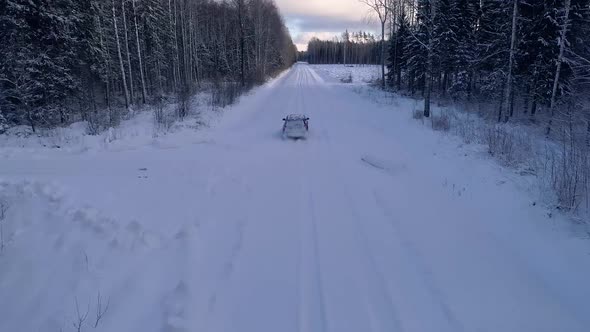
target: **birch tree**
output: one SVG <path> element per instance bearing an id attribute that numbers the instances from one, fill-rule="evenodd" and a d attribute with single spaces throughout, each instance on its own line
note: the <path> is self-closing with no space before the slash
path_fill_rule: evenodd
<path id="1" fill-rule="evenodd" d="M 502 117 L 502 112 L 505 112 L 505 121 L 508 121 L 509 108 L 511 107 L 511 102 L 513 82 L 513 72 L 515 52 L 516 44 L 517 28 L 518 6 L 518 0 L 513 0 L 512 22 L 511 29 L 510 47 L 508 59 L 508 67 L 506 81 L 506 86 L 504 94 L 503 102 L 502 106 L 499 111 L 498 117 L 498 121 L 501 121 Z"/>
<path id="2" fill-rule="evenodd" d="M 134 20 L 134 25 L 136 44 L 138 56 L 139 66 L 140 77 L 141 79 L 142 103 L 146 104 L 146 85 L 145 81 L 143 63 L 142 58 L 140 41 L 137 21 L 136 0 L 132 0 L 132 4 Z"/>
<path id="3" fill-rule="evenodd" d="M 134 102 L 146 103 L 153 100 L 160 104 L 171 96 L 182 96 L 183 100 L 188 100 L 195 84 L 204 81 L 203 88 L 215 95 L 216 101 L 227 106 L 250 87 L 287 68 L 295 61 L 296 51 L 279 11 L 273 1 L 263 0 L 208 1 L 204 0 L 63 0 L 56 1 L 36 0 L 6 0 L 0 6 L 0 44 L 4 46 L 0 48 L 0 115 L 2 130 L 7 126 L 27 124 L 36 130 L 40 126 L 50 127 L 82 120 L 87 121 L 91 134 L 116 124 L 119 115 L 116 111 L 120 105 L 128 111 Z"/>
<path id="4" fill-rule="evenodd" d="M 116 41 L 116 45 L 121 74 L 121 78 L 124 91 L 125 103 L 126 109 L 129 109 L 130 103 L 129 93 L 124 66 L 119 35 L 116 15 L 115 4 L 114 0 L 111 1 L 112 7 L 112 20 Z"/>
<path id="5" fill-rule="evenodd" d="M 381 75 L 381 85 L 382 89 L 385 89 L 385 83 L 386 85 L 385 76 L 385 28 L 388 21 L 390 12 L 391 4 L 390 5 L 391 0 L 359 0 L 370 8 L 374 13 L 377 17 L 380 23 L 381 33 L 380 53 Z"/>
<path id="6" fill-rule="evenodd" d="M 556 68 L 551 96 L 550 105 L 550 119 L 547 126 L 546 133 L 548 135 L 550 134 L 553 118 L 555 114 L 555 109 L 559 83 L 561 72 L 562 65 L 564 57 L 564 52 L 566 47 L 567 41 L 567 35 L 568 27 L 570 23 L 570 18 L 571 0 L 565 0 L 564 5 L 564 15 L 563 21 L 561 27 L 559 43 L 559 54 L 556 61 Z"/>
<path id="7" fill-rule="evenodd" d="M 129 75 L 129 85 L 130 103 L 133 104 L 134 102 L 134 96 L 133 75 L 131 57 L 129 47 L 129 41 L 127 23 L 126 15 L 125 10 L 125 0 L 121 0 L 121 10 L 124 29 L 125 47 L 127 60 L 127 64 Z"/>

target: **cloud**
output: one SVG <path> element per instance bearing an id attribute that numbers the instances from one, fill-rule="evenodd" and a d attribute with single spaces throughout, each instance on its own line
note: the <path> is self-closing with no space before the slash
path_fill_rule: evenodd
<path id="1" fill-rule="evenodd" d="M 367 19 L 370 13 L 367 7 L 357 0 L 275 0 L 286 20 L 287 25 L 293 39 L 299 50 L 306 50 L 308 41 L 313 37 L 317 37 L 321 39 L 331 39 L 342 34 L 345 30 L 354 31 L 362 30 L 375 32 L 377 30 L 374 23 L 369 23 Z"/>
<path id="2" fill-rule="evenodd" d="M 335 17 L 351 19 L 357 19 L 362 17 L 367 12 L 367 8 L 357 0 L 275 0 L 284 15 L 312 15 L 328 17 Z"/>

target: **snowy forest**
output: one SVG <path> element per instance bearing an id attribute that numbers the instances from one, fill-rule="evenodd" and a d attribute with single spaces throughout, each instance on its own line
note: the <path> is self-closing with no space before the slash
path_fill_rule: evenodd
<path id="1" fill-rule="evenodd" d="M 382 89 L 411 97 L 423 105 L 414 110 L 415 119 L 431 118 L 433 130 L 452 130 L 468 143 L 476 142 L 487 146 L 490 154 L 508 164 L 524 169 L 524 173 L 536 174 L 541 181 L 555 193 L 560 209 L 576 210 L 583 203 L 589 211 L 590 152 L 590 0 L 362 0 L 380 28 L 378 39 L 370 42 L 372 54 L 377 53 L 379 69 L 379 85 Z M 348 64 L 365 63 L 348 54 L 357 42 L 345 33 L 336 42 L 312 40 L 307 57 L 312 61 L 320 55 L 321 63 Z M 447 111 L 433 114 L 430 107 L 444 107 Z"/>
<path id="2" fill-rule="evenodd" d="M 360 43 L 345 33 L 337 42 L 313 40 L 309 43 L 308 57 L 310 61 L 324 63 L 367 63 L 349 54 L 358 44 L 368 44 L 368 52 L 378 58 L 373 63 L 381 63 L 388 68 L 383 74 L 383 86 L 424 96 L 426 100 L 424 115 L 429 116 L 430 93 L 435 93 L 443 98 L 451 98 L 456 101 L 470 100 L 487 101 L 497 104 L 493 112 L 498 121 L 508 122 L 515 117 L 515 113 L 525 114 L 532 120 L 540 113 L 550 118 L 545 129 L 550 132 L 553 118 L 559 111 L 574 112 L 579 119 L 588 122 L 581 114 L 589 114 L 587 101 L 590 79 L 590 0 L 553 0 L 549 1 L 513 0 L 364 0 L 382 26 L 383 42 L 373 39 L 367 43 Z M 383 47 L 383 57 L 373 49 Z"/>
<path id="3" fill-rule="evenodd" d="M 309 42 L 307 52 L 302 58 L 312 64 L 345 64 L 349 63 L 356 64 L 381 64 L 380 42 L 374 35 L 365 31 L 351 32 L 346 31 L 342 35 L 341 39 L 337 38 L 325 41 L 314 38 Z"/>
<path id="4" fill-rule="evenodd" d="M 237 95 L 292 65 L 296 58 L 296 49 L 274 2 L 269 0 L 29 0 L 2 0 L 0 4 L 0 120 L 0 129 L 16 125 L 30 125 L 34 131 L 38 127 L 49 128 L 82 120 L 86 120 L 95 132 L 115 125 L 129 112 L 144 105 L 160 105 L 167 103 L 178 105 L 177 116 L 185 117 L 191 96 L 200 91 L 207 91 L 215 96 L 215 102 L 223 104 L 230 103 Z"/>

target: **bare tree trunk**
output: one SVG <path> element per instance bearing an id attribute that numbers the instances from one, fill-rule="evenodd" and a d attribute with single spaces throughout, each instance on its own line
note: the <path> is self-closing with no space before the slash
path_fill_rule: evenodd
<path id="1" fill-rule="evenodd" d="M 343 45 L 343 63 L 345 67 L 346 65 L 347 61 L 347 46 L 349 37 L 348 35 L 348 31 L 346 31 L 345 38 Z"/>
<path id="2" fill-rule="evenodd" d="M 563 24 L 561 28 L 560 37 L 560 42 L 559 40 L 560 48 L 557 63 L 555 75 L 553 85 L 551 98 L 550 105 L 550 119 L 546 131 L 546 135 L 549 135 L 551 130 L 552 122 L 554 116 L 555 110 L 556 99 L 560 76 L 563 59 L 566 43 L 568 24 L 569 26 L 569 14 L 571 6 L 571 0 L 565 0 L 564 8 L 565 10 L 565 16 Z"/>
<path id="3" fill-rule="evenodd" d="M 381 65 L 382 89 L 385 89 L 385 27 L 386 21 L 382 19 L 381 24 Z"/>
<path id="4" fill-rule="evenodd" d="M 117 49 L 120 66 L 122 80 L 123 84 L 125 100 L 126 108 L 129 109 L 129 93 L 126 78 L 122 55 L 120 43 L 118 30 L 116 17 L 115 4 L 114 0 L 112 0 L 112 16 L 114 29 L 115 33 Z"/>
<path id="5" fill-rule="evenodd" d="M 169 19 L 170 37 L 173 38 L 175 47 L 177 47 L 176 38 L 176 34 L 175 25 L 173 21 L 173 17 L 172 6 L 171 0 L 168 0 L 168 13 Z M 178 80 L 176 68 L 176 61 L 175 57 L 177 53 L 176 54 L 176 50 L 175 50 L 171 60 L 172 64 L 173 84 L 173 89 L 175 93 L 177 90 L 178 84 Z"/>
<path id="6" fill-rule="evenodd" d="M 381 24 L 381 81 L 382 79 L 381 85 L 382 89 L 385 89 L 385 26 L 388 20 L 388 17 L 390 13 L 390 0 L 359 0 L 365 4 L 373 10 L 378 18 Z M 369 57 L 366 63 L 374 61 Z"/>
<path id="7" fill-rule="evenodd" d="M 193 16 L 193 12 L 189 4 L 189 14 L 187 34 L 187 47 L 188 62 L 187 69 L 190 83 L 192 88 L 195 81 L 193 67 L 194 69 L 193 61 L 194 57 L 193 46 L 193 21 L 194 23 Z"/>
<path id="8" fill-rule="evenodd" d="M 507 78 L 504 96 L 503 104 L 499 110 L 498 120 L 501 121 L 502 117 L 502 112 L 506 113 L 505 117 L 505 121 L 508 121 L 509 117 L 509 111 L 512 92 L 513 77 L 512 77 L 514 58 L 515 53 L 516 37 L 517 22 L 518 8 L 518 0 L 514 0 L 513 9 L 512 22 L 511 43 L 509 55 L 508 73 Z"/>
<path id="9" fill-rule="evenodd" d="M 425 78 L 424 103 L 424 117 L 430 117 L 431 111 L 431 98 L 432 82 L 433 60 L 433 47 L 432 36 L 430 36 L 428 44 L 427 67 Z"/>
<path id="10" fill-rule="evenodd" d="M 244 87 L 245 85 L 245 35 L 243 18 L 244 4 L 244 0 L 237 0 L 238 19 L 239 29 L 239 36 L 240 58 L 240 74 L 241 86 Z"/>
<path id="11" fill-rule="evenodd" d="M 137 17 L 135 1 L 137 0 L 132 0 L 133 11 L 134 17 L 134 23 L 136 40 L 138 56 L 140 70 L 140 74 L 142 89 L 142 103 L 146 104 L 146 87 L 144 73 L 143 68 L 143 64 L 141 50 L 139 36 L 137 21 Z"/>
<path id="12" fill-rule="evenodd" d="M 175 62 L 176 66 L 174 69 L 176 72 L 177 81 L 180 85 L 182 83 L 181 80 L 182 80 L 180 68 L 180 50 L 178 40 L 178 24 L 177 5 L 177 1 L 175 0 L 174 3 L 174 30 L 175 52 Z"/>
<path id="13" fill-rule="evenodd" d="M 133 79 L 132 66 L 130 58 L 129 43 L 127 24 L 124 3 L 125 5 L 125 0 L 121 0 L 122 14 L 123 21 L 124 27 L 125 45 L 127 56 L 127 61 L 129 76 L 129 83 L 130 101 L 132 105 L 134 102 L 134 94 Z"/>
<path id="14" fill-rule="evenodd" d="M 30 125 L 33 132 L 34 134 L 36 131 L 36 123 L 34 118 L 33 113 L 32 107 L 25 103 L 25 105 L 27 116 L 27 120 L 29 121 L 29 125 Z"/>
<path id="15" fill-rule="evenodd" d="M 106 71 L 105 88 L 106 92 L 105 95 L 105 99 L 110 120 L 112 118 L 112 114 L 110 92 L 110 86 L 111 68 L 108 51 L 104 44 L 103 32 L 102 23 L 100 15 L 97 17 L 99 34 L 99 38 L 102 54 L 104 58 Z"/>
<path id="16" fill-rule="evenodd" d="M 433 35 L 437 4 L 436 5 L 436 0 L 431 0 L 431 7 L 430 18 L 428 23 L 429 29 L 429 35 L 427 49 L 427 68 L 425 78 L 424 105 L 424 117 L 430 117 L 431 113 L 431 102 L 432 80 L 433 69 L 434 53 L 433 55 L 434 50 Z"/>
<path id="17" fill-rule="evenodd" d="M 399 34 L 397 33 L 392 31 L 392 34 L 395 33 L 394 48 L 394 53 L 393 64 L 392 68 L 393 72 L 389 74 L 392 80 L 392 85 L 396 86 L 397 90 L 400 90 L 399 82 L 393 77 L 397 77 L 398 67 L 402 68 L 401 67 L 398 60 L 398 44 L 399 38 L 398 40 Z M 397 19 L 394 15 L 393 20 Z"/>

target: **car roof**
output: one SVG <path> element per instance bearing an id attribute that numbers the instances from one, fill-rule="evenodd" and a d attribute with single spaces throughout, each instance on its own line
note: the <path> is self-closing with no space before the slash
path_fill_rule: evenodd
<path id="1" fill-rule="evenodd" d="M 306 115 L 302 114 L 289 114 L 285 119 L 285 120 L 290 121 L 302 120 L 306 120 L 309 118 Z"/>

